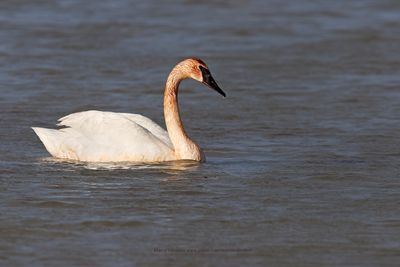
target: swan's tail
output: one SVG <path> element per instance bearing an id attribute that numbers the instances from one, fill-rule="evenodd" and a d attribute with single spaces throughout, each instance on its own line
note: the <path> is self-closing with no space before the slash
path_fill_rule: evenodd
<path id="1" fill-rule="evenodd" d="M 32 127 L 33 130 L 37 135 L 41 141 L 44 145 L 47 151 L 54 157 L 62 158 L 65 156 L 63 152 L 62 146 L 62 142 L 64 135 L 64 133 L 59 131 L 60 130 L 49 129 L 36 127 Z"/>

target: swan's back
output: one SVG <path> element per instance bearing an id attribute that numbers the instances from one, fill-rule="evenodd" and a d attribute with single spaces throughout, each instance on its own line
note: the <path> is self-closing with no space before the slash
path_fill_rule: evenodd
<path id="1" fill-rule="evenodd" d="M 39 128 L 33 128 L 33 129 L 45 146 L 49 153 L 55 157 L 75 160 L 88 161 L 139 161 L 143 162 L 173 160 L 174 156 L 173 147 L 166 131 L 151 120 L 143 116 L 136 114 L 93 111 L 85 111 L 71 114 L 60 119 L 58 126 L 62 126 L 67 127 L 58 130 Z"/>

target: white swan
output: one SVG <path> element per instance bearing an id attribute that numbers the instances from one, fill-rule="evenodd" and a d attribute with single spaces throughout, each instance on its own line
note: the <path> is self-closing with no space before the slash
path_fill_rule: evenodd
<path id="1" fill-rule="evenodd" d="M 177 97 L 179 84 L 183 79 L 192 78 L 207 85 L 221 94 L 225 97 L 225 93 L 221 90 L 211 75 L 207 66 L 203 61 L 197 58 L 189 58 L 177 64 L 172 70 L 167 79 L 164 95 L 164 113 L 165 121 L 168 132 L 155 123 L 150 119 L 138 114 L 121 113 L 94 111 L 86 111 L 71 114 L 60 119 L 58 125 L 67 127 L 58 130 L 32 127 L 50 154 L 54 157 L 73 160 L 96 162 L 116 162 L 120 161 L 153 162 L 187 159 L 187 160 L 204 161 L 205 157 L 201 149 L 194 141 L 189 138 L 184 129 L 180 117 Z"/>

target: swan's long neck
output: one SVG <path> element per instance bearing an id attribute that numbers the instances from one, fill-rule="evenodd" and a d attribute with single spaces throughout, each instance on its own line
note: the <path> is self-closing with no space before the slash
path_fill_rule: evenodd
<path id="1" fill-rule="evenodd" d="M 180 82 L 188 77 L 178 64 L 171 72 L 168 77 L 166 84 L 164 95 L 164 113 L 165 121 L 169 136 L 172 143 L 175 151 L 175 155 L 177 159 L 187 159 L 201 161 L 205 161 L 204 155 L 201 150 L 199 146 L 193 141 L 189 138 L 184 129 L 180 116 L 178 102 L 178 90 Z"/>

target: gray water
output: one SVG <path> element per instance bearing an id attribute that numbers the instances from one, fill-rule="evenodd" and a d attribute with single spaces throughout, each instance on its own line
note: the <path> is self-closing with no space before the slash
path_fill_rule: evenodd
<path id="1" fill-rule="evenodd" d="M 399 1 L 180 1 L 173 3 L 149 1 L 7 0 L 0 3 L 0 266 L 400 266 L 400 5 Z M 198 56 L 208 64 L 214 77 L 227 94 L 225 99 L 198 83 L 188 80 L 181 84 L 180 103 L 184 123 L 190 136 L 202 146 L 207 157 L 207 163 L 173 162 L 162 164 L 98 164 L 65 162 L 51 159 L 30 126 L 53 127 L 57 119 L 69 113 L 91 109 L 144 114 L 163 126 L 162 95 L 166 77 L 175 63 L 188 56 Z"/>

